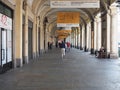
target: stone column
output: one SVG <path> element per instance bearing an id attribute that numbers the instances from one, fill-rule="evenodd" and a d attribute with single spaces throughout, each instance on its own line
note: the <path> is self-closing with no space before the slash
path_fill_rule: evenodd
<path id="1" fill-rule="evenodd" d="M 30 62 L 28 60 L 28 7 L 27 0 L 26 0 L 25 11 L 25 20 L 24 33 L 24 57 L 25 63 L 26 63 Z"/>
<path id="2" fill-rule="evenodd" d="M 74 47 L 76 47 L 76 29 L 74 27 Z"/>
<path id="3" fill-rule="evenodd" d="M 75 33 L 75 29 L 73 33 L 73 39 L 74 37 L 73 42 L 75 44 L 73 44 L 75 48 L 76 38 Z"/>
<path id="4" fill-rule="evenodd" d="M 110 37 L 110 58 L 118 58 L 118 45 L 117 32 L 117 25 L 116 27 L 117 23 L 117 10 L 116 6 L 112 6 L 110 7 L 111 11 L 111 24 Z"/>
<path id="5" fill-rule="evenodd" d="M 97 49 L 98 51 L 101 47 L 101 14 L 98 14 L 97 17 L 97 29 L 98 27 L 97 31 L 98 29 L 97 34 Z"/>
<path id="6" fill-rule="evenodd" d="M 78 47 L 80 50 L 80 27 L 78 27 Z"/>
<path id="7" fill-rule="evenodd" d="M 88 51 L 87 48 L 87 24 L 85 24 L 84 31 L 84 51 L 87 52 Z"/>
<path id="8" fill-rule="evenodd" d="M 85 46 L 85 30 L 83 26 L 82 27 L 82 46 L 83 50 Z"/>
<path id="9" fill-rule="evenodd" d="M 33 29 L 33 35 L 32 33 L 33 37 L 33 41 L 32 39 L 33 43 L 33 58 L 35 59 L 37 55 L 36 51 L 37 53 L 36 48 L 37 48 L 36 45 L 36 40 L 37 42 L 36 38 L 37 40 L 36 36 L 37 32 L 36 34 L 36 27 L 37 29 L 36 25 L 37 27 L 36 20 L 37 19 L 39 18 L 35 16 L 34 18 Z"/>
<path id="10" fill-rule="evenodd" d="M 44 51 L 44 27 L 43 23 L 39 24 L 41 25 L 40 36 L 40 45 L 41 55 Z"/>
<path id="11" fill-rule="evenodd" d="M 48 28 L 48 24 L 46 24 L 45 35 L 45 52 L 47 52 L 48 48 L 47 44 L 48 46 L 48 36 L 49 34 L 47 26 Z"/>
<path id="12" fill-rule="evenodd" d="M 79 28 L 77 26 L 77 47 L 79 50 Z"/>
<path id="13" fill-rule="evenodd" d="M 86 35 L 87 33 L 86 38 L 86 49 L 89 50 L 91 46 L 91 38 L 90 35 L 91 37 L 90 33 L 91 35 L 90 30 L 91 30 L 90 27 L 90 23 L 88 23 L 87 26 L 87 30 Z"/>
<path id="14" fill-rule="evenodd" d="M 97 42 L 97 22 L 95 17 L 94 24 L 94 49 L 96 52 L 97 48 L 97 44 L 96 46 Z"/>
<path id="15" fill-rule="evenodd" d="M 71 30 L 70 41 L 71 39 L 71 45 L 73 45 L 73 34 Z"/>
<path id="16" fill-rule="evenodd" d="M 73 47 L 73 31 L 71 34 L 71 43 Z"/>
<path id="17" fill-rule="evenodd" d="M 91 54 L 94 54 L 94 22 L 92 20 L 91 25 Z"/>
<path id="18" fill-rule="evenodd" d="M 71 35 L 69 35 L 69 38 L 68 40 L 71 44 Z"/>
<path id="19" fill-rule="evenodd" d="M 95 39 L 94 37 L 95 43 L 94 47 L 95 45 L 95 50 L 99 50 L 101 47 L 101 14 L 100 13 L 96 16 L 95 25 L 95 34 L 94 35 Z"/>
<path id="20" fill-rule="evenodd" d="M 110 14 L 110 10 L 108 10 L 107 17 L 107 46 L 106 44 L 107 48 L 106 46 L 107 52 L 108 53 L 110 53 L 110 33 L 111 23 L 111 19 L 110 21 L 111 17 Z"/>
<path id="21" fill-rule="evenodd" d="M 82 25 L 80 28 L 80 50 L 83 50 L 82 45 L 82 35 L 83 31 L 82 30 Z"/>
<path id="22" fill-rule="evenodd" d="M 14 51 L 15 49 L 14 53 L 15 51 L 14 56 L 15 56 L 14 59 L 14 68 L 18 67 L 22 67 L 23 65 L 22 51 L 22 46 L 23 48 L 22 43 L 22 5 L 23 7 L 22 2 L 24 1 L 20 0 L 16 0 L 15 14 L 15 21 L 14 19 L 15 23 L 15 27 L 14 34 L 15 42 L 14 40 L 15 44 L 14 47 L 15 45 L 14 49 L 15 47 Z"/>
<path id="23" fill-rule="evenodd" d="M 39 32 L 40 34 L 39 27 L 40 27 L 39 23 L 39 19 L 37 17 L 36 24 L 36 56 L 38 59 L 39 55 L 39 38 L 38 40 L 39 36 Z"/>
<path id="24" fill-rule="evenodd" d="M 77 36 L 78 38 L 77 34 L 78 36 L 77 32 L 77 28 L 75 28 L 75 46 L 77 49 L 77 41 L 78 43 Z"/>
<path id="25" fill-rule="evenodd" d="M 91 48 L 91 22 L 89 22 L 88 31 L 89 31 L 88 34 L 89 38 L 88 36 L 88 50 L 92 49 Z"/>

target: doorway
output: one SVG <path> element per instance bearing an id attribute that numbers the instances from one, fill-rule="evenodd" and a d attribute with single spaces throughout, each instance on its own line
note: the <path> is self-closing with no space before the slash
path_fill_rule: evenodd
<path id="1" fill-rule="evenodd" d="M 2 27 L 0 31 L 1 33 L 0 32 L 1 40 L 1 54 L 0 52 L 1 56 L 0 54 L 1 58 L 1 65 L 3 68 L 7 68 L 7 69 L 12 67 L 12 31 L 11 30 L 7 30 L 3 28 Z"/>

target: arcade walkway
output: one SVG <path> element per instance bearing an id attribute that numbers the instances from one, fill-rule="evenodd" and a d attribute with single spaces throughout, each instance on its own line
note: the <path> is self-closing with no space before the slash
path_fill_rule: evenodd
<path id="1" fill-rule="evenodd" d="M 13 69 L 5 73 L 0 75 L 0 90 L 120 90 L 120 62 L 119 60 L 103 59 L 98 59 L 91 55 L 90 56 L 88 52 L 85 52 L 75 49 L 72 48 L 70 52 L 67 53 L 63 60 L 61 59 L 60 54 L 60 49 L 54 49 L 50 50 L 45 54 L 41 55 L 40 59 L 36 60 L 31 60 L 29 64 L 25 65 L 21 68 Z"/>

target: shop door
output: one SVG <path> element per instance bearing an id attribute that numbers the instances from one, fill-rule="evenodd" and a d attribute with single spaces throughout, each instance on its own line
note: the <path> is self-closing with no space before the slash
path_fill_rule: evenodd
<path id="1" fill-rule="evenodd" d="M 7 52 L 6 45 L 6 38 L 7 40 L 6 35 L 6 30 L 2 29 L 1 30 L 1 62 L 2 66 L 7 63 L 7 57 L 6 59 L 7 55 L 6 50 Z"/>
<path id="2" fill-rule="evenodd" d="M 1 31 L 1 65 L 3 66 L 5 64 L 12 62 L 12 31 L 11 30 L 7 30 L 2 28 Z"/>

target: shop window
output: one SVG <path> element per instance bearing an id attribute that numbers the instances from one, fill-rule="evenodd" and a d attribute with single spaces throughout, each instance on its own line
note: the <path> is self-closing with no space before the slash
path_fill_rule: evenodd
<path id="1" fill-rule="evenodd" d="M 4 8 L 2 4 L 0 2 L 0 13 L 3 13 L 4 12 Z"/>
<path id="2" fill-rule="evenodd" d="M 0 13 L 1 13 L 11 18 L 12 18 L 12 12 L 13 14 L 12 10 L 13 9 L 11 9 L 7 6 L 1 2 L 0 3 Z"/>
<path id="3" fill-rule="evenodd" d="M 10 9 L 6 8 L 5 7 L 4 14 L 8 16 L 8 17 L 12 17 L 12 11 Z"/>

